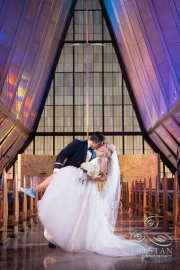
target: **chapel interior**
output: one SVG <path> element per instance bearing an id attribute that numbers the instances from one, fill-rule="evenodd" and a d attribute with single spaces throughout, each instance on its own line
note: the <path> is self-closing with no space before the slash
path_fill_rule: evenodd
<path id="1" fill-rule="evenodd" d="M 0 269 L 80 269 L 85 270 L 100 269 L 180 269 L 180 90 L 180 0 L 0 0 L 0 7 Z M 44 190 L 35 198 L 28 197 L 19 190 L 21 186 L 28 188 L 38 185 L 51 174 L 56 157 L 63 148 L 75 139 L 87 140 L 94 131 L 100 131 L 106 136 L 106 140 L 115 145 L 119 161 L 121 189 L 119 211 L 115 233 L 130 240 L 136 233 L 145 235 L 145 243 L 153 242 L 158 250 L 145 258 L 137 256 L 130 258 L 116 258 L 90 253 L 73 254 L 65 252 L 59 247 L 49 248 L 43 233 L 43 228 L 38 218 L 37 201 L 42 198 Z M 98 184 L 100 190 L 103 184 Z M 154 239 L 159 240 L 158 244 Z"/>

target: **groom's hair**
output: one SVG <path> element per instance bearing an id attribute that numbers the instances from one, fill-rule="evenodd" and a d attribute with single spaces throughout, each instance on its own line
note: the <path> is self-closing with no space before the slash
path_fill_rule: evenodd
<path id="1" fill-rule="evenodd" d="M 91 135 L 90 138 L 91 141 L 95 141 L 97 143 L 102 141 L 102 142 L 106 140 L 104 139 L 106 139 L 104 135 L 98 131 L 97 131 Z"/>

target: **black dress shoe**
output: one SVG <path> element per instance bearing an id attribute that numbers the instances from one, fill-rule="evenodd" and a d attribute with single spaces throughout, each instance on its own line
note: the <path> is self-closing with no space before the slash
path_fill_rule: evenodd
<path id="1" fill-rule="evenodd" d="M 53 244 L 49 242 L 48 247 L 52 248 L 56 248 L 56 245 Z"/>

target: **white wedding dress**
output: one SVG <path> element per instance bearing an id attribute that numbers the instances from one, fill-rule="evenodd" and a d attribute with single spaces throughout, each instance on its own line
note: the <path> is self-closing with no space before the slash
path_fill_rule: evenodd
<path id="1" fill-rule="evenodd" d="M 122 256 L 133 255 L 134 253 L 133 249 L 137 249 L 137 244 L 132 241 L 126 240 L 123 237 L 117 236 L 112 232 L 106 215 L 105 204 L 103 199 L 98 189 L 97 183 L 87 180 L 82 170 L 72 166 L 68 166 L 61 169 L 55 176 L 44 193 L 43 198 L 38 203 L 38 207 L 39 217 L 45 229 L 45 236 L 47 240 L 59 246 L 64 250 L 70 252 L 95 252 L 103 255 L 116 256 Z M 90 162 L 91 165 L 96 165 L 99 171 L 100 166 L 97 158 Z"/>

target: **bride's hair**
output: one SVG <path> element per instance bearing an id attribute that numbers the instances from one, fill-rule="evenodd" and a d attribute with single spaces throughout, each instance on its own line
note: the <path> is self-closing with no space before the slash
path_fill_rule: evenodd
<path id="1" fill-rule="evenodd" d="M 115 150 L 115 149 L 114 145 L 108 142 L 104 143 L 106 146 L 105 156 L 110 162 L 111 158 L 111 157 L 113 153 Z"/>

